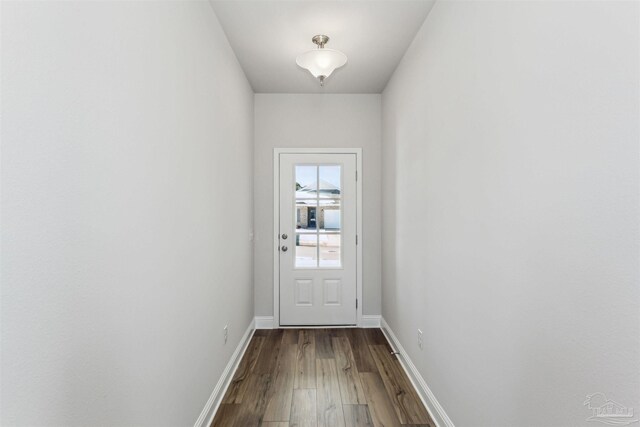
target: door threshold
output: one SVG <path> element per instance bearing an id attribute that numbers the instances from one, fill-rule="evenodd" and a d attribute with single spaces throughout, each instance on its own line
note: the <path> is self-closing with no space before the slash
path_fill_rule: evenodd
<path id="1" fill-rule="evenodd" d="M 337 325 L 332 324 L 328 325 L 280 325 L 274 329 L 322 329 L 333 328 L 337 329 L 344 328 L 352 328 L 357 327 L 357 324 L 347 324 Z"/>

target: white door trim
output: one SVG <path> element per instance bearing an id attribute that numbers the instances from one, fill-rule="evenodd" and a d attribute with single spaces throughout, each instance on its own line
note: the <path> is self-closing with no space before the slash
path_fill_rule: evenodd
<path id="1" fill-rule="evenodd" d="M 273 243 L 272 247 L 273 255 L 273 328 L 280 328 L 280 295 L 279 291 L 280 275 L 280 266 L 278 249 L 280 240 L 278 235 L 280 212 L 280 201 L 279 162 L 280 154 L 356 154 L 356 172 L 358 178 L 356 184 L 356 225 L 358 240 L 356 248 L 356 283 L 357 307 L 356 314 L 358 327 L 362 327 L 362 249 L 364 240 L 362 230 L 362 148 L 274 148 L 273 153 L 274 214 L 273 221 Z"/>

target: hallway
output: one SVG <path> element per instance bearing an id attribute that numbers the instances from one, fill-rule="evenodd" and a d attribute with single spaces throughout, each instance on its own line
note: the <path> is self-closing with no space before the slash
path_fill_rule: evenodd
<path id="1" fill-rule="evenodd" d="M 0 0 L 0 427 L 346 427 L 350 426 L 509 427 L 593 427 L 601 423 L 638 422 L 640 410 L 640 0 Z"/>
<path id="2" fill-rule="evenodd" d="M 388 427 L 404 425 L 434 427 L 433 423 L 392 350 L 382 331 L 377 328 L 365 329 L 346 328 L 342 329 L 286 329 L 256 330 L 213 422 L 212 427 L 305 427 Z"/>

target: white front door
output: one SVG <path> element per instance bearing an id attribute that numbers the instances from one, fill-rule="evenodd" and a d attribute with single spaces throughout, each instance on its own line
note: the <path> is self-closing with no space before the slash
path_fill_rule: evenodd
<path id="1" fill-rule="evenodd" d="M 353 325 L 357 323 L 356 298 L 357 294 L 356 237 L 357 229 L 356 154 L 280 154 L 279 163 L 279 253 L 280 325 Z"/>

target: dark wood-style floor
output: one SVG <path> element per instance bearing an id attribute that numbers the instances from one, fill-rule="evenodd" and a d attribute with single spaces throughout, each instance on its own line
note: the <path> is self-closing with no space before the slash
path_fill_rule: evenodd
<path id="1" fill-rule="evenodd" d="M 433 423 L 396 357 L 390 354 L 391 348 L 380 329 L 353 329 L 280 329 L 256 331 L 242 360 L 212 424 L 216 427 L 338 427 L 363 426 L 388 427 L 404 425 L 434 427 Z"/>

